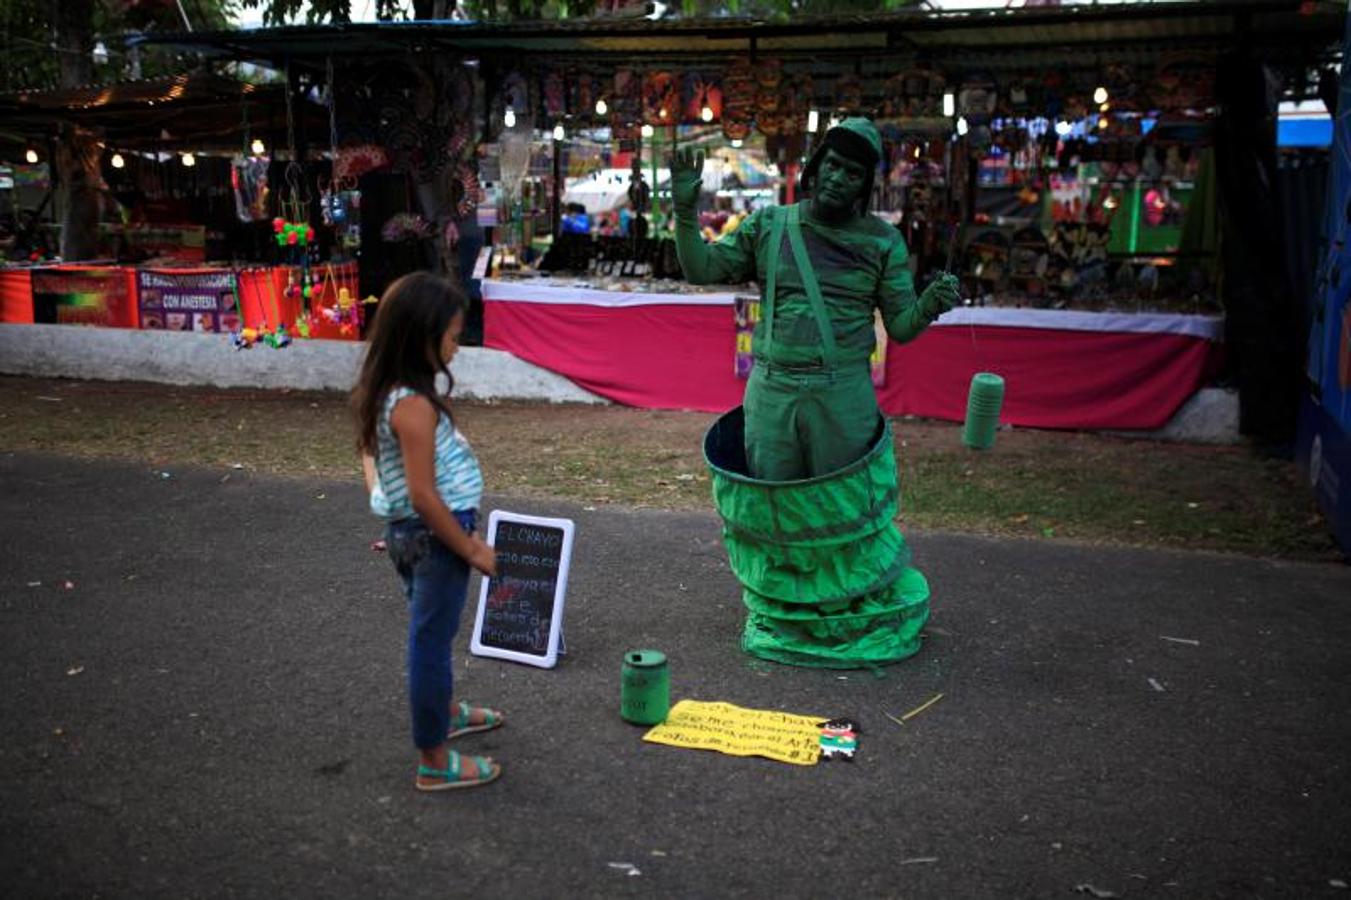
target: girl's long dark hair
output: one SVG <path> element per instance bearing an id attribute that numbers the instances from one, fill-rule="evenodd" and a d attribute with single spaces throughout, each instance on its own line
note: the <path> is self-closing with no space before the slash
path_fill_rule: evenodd
<path id="1" fill-rule="evenodd" d="M 440 362 L 440 345 L 454 318 L 466 308 L 465 296 L 451 281 L 427 272 L 415 272 L 397 279 L 382 295 L 368 340 L 366 353 L 357 382 L 350 395 L 357 428 L 357 445 L 360 452 L 375 454 L 377 445 L 376 431 L 382 405 L 390 390 L 400 385 L 409 387 L 450 416 L 447 395 L 437 394 L 435 380 L 443 372 L 453 385 L 449 370 Z"/>

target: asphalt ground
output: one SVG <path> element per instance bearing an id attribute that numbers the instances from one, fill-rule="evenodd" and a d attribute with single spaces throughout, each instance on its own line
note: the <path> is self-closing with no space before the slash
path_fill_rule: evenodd
<path id="1" fill-rule="evenodd" d="M 908 535 L 935 594 L 926 645 L 915 658 L 877 672 L 807 670 L 751 660 L 737 646 L 743 615 L 713 515 L 573 506 L 489 495 L 490 506 L 575 519 L 577 528 L 565 622 L 568 653 L 553 671 L 468 655 L 469 612 L 456 644 L 455 675 L 465 697 L 505 709 L 506 727 L 456 742 L 459 749 L 496 755 L 506 772 L 493 786 L 430 796 L 416 792 L 402 676 L 405 612 L 389 561 L 368 549 L 379 530 L 356 483 L 264 479 L 236 470 L 175 470 L 0 454 L 0 895 L 7 897 L 1057 897 L 1340 897 L 1351 880 L 1351 567 L 929 533 Z M 804 767 L 646 743 L 618 714 L 622 654 L 635 647 L 661 648 L 670 658 L 672 696 L 817 715 L 853 715 L 863 724 L 857 761 Z M 901 725 L 895 718 L 941 694 L 943 698 Z"/>

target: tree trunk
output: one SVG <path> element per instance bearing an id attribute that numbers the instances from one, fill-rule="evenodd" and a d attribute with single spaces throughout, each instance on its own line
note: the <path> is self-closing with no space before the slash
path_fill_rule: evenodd
<path id="1" fill-rule="evenodd" d="M 433 19 L 441 20 L 449 18 L 450 14 L 455 9 L 455 4 L 454 0 L 435 0 L 433 10 Z"/>
<path id="2" fill-rule="evenodd" d="M 60 129 L 54 163 L 58 195 L 58 208 L 61 225 L 61 257 L 66 261 L 89 259 L 97 256 L 99 201 L 102 182 L 100 171 L 100 149 L 94 134 L 65 123 Z M 54 37 L 59 56 L 61 88 L 73 88 L 90 84 L 93 76 L 92 52 L 94 0 L 50 0 Z"/>
<path id="3" fill-rule="evenodd" d="M 450 14 L 456 7 L 456 0 L 412 0 L 414 19 L 420 20 L 435 19 L 439 20 L 449 18 Z"/>

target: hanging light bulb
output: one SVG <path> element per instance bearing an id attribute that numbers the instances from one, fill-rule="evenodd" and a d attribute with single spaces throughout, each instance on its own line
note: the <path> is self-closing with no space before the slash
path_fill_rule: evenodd
<path id="1" fill-rule="evenodd" d="M 743 145 L 743 141 L 740 139 L 733 139 L 731 142 L 731 147 L 735 149 L 740 149 Z"/>
<path id="2" fill-rule="evenodd" d="M 195 155 L 190 152 L 186 152 L 181 155 L 181 162 L 184 167 L 192 167 L 196 165 Z"/>
<path id="3" fill-rule="evenodd" d="M 809 112 L 807 122 L 807 131 L 810 133 L 816 133 L 819 128 L 819 112 L 812 108 Z"/>
<path id="4" fill-rule="evenodd" d="M 260 139 L 256 138 L 252 140 L 250 147 L 251 152 L 255 155 L 263 155 L 266 149 L 264 142 Z"/>
<path id="5" fill-rule="evenodd" d="M 968 133 L 969 127 L 968 123 L 964 116 L 957 118 L 956 125 L 956 129 L 958 136 L 964 136 Z"/>
<path id="6" fill-rule="evenodd" d="M 650 138 L 654 136 L 655 130 L 651 124 L 642 124 L 640 131 L 642 138 Z"/>
<path id="7" fill-rule="evenodd" d="M 948 117 L 952 117 L 955 112 L 955 95 L 951 92 L 947 92 L 943 94 L 942 105 L 943 116 Z"/>
<path id="8" fill-rule="evenodd" d="M 1093 96 L 1093 101 L 1098 104 L 1101 104 L 1107 102 L 1109 95 L 1108 91 L 1104 86 L 1100 86 L 1095 89 Z"/>
<path id="9" fill-rule="evenodd" d="M 511 107 L 507 107 L 504 114 L 503 124 L 507 128 L 514 128 L 516 124 L 516 116 L 513 109 Z"/>
<path id="10" fill-rule="evenodd" d="M 707 123 L 712 121 L 714 117 L 713 111 L 710 106 L 704 105 L 701 110 L 700 117 L 703 122 Z"/>
<path id="11" fill-rule="evenodd" d="M 1098 119 L 1097 126 L 1099 130 L 1106 130 L 1109 126 L 1109 119 L 1105 116 L 1103 116 Z"/>
<path id="12" fill-rule="evenodd" d="M 663 119 L 667 118 L 668 111 L 665 107 L 661 107 L 659 111 L 659 117 Z"/>
<path id="13" fill-rule="evenodd" d="M 125 166 L 125 158 L 119 153 L 114 152 L 110 159 L 110 164 L 113 169 L 123 169 Z"/>
<path id="14" fill-rule="evenodd" d="M 560 122 L 555 125 L 552 132 L 552 136 L 555 141 L 563 141 L 566 135 L 563 124 Z"/>
<path id="15" fill-rule="evenodd" d="M 596 101 L 595 110 L 596 115 L 603 116 L 607 114 L 608 110 L 608 106 L 604 98 L 601 98 Z"/>

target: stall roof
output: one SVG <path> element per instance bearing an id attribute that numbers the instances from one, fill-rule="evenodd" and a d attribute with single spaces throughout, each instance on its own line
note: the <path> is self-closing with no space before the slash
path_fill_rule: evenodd
<path id="1" fill-rule="evenodd" d="M 66 111 L 103 109 L 113 112 L 150 105 L 177 102 L 197 102 L 205 100 L 237 100 L 258 91 L 260 86 L 208 73 L 183 73 L 160 78 L 122 82 L 104 86 L 88 86 L 65 89 L 30 90 L 4 95 L 0 100 L 13 108 L 52 111 Z"/>
<path id="2" fill-rule="evenodd" d="M 106 144 L 123 149 L 232 149 L 238 147 L 244 130 L 274 146 L 287 132 L 285 85 L 257 85 L 207 72 L 194 72 L 159 78 L 123 82 L 109 85 L 0 94 L 0 137 L 31 139 L 51 133 L 57 122 L 69 122 L 97 131 Z M 300 103 L 295 119 L 312 134 L 327 134 L 326 113 L 314 103 Z"/>
<path id="3" fill-rule="evenodd" d="M 131 43 L 164 44 L 212 55 L 271 63 L 323 64 L 328 58 L 397 56 L 420 52 L 444 52 L 487 58 L 543 53 L 555 58 L 712 59 L 734 54 L 771 53 L 777 56 L 909 56 L 960 64 L 965 59 L 1022 65 L 1041 61 L 1050 49 L 1060 54 L 1078 47 L 1101 54 L 1156 55 L 1204 46 L 1248 45 L 1264 56 L 1334 52 L 1341 39 L 1346 4 L 1326 0 L 1192 0 L 1177 2 L 981 10 L 933 10 L 916 8 L 865 16 L 796 17 L 783 22 L 725 18 L 647 20 L 609 17 L 506 23 L 439 21 L 363 23 L 135 36 Z"/>

